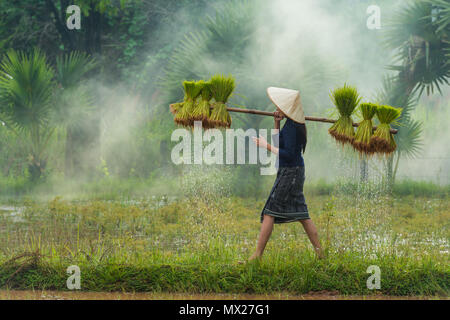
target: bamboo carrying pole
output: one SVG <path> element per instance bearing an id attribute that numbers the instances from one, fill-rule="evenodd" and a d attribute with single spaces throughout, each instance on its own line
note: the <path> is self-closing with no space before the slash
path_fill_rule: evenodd
<path id="1" fill-rule="evenodd" d="M 274 117 L 274 112 L 263 111 L 251 109 L 243 109 L 226 107 L 229 112 L 245 113 L 250 114 L 252 114 L 270 116 Z M 310 121 L 329 123 L 335 123 L 337 120 L 322 118 L 317 117 L 305 116 L 305 120 Z M 393 129 L 389 131 L 393 134 L 397 134 L 399 130 Z M 353 123 L 354 128 L 355 127 L 359 127 L 359 123 Z M 376 130 L 377 127 L 374 127 L 373 130 Z"/>
<path id="2" fill-rule="evenodd" d="M 243 109 L 237 108 L 227 107 L 227 111 L 232 112 L 243 113 L 261 115 L 270 116 L 274 117 L 274 112 L 263 111 L 252 109 Z M 328 123 L 335 123 L 337 120 L 330 119 L 317 117 L 305 116 L 305 120 L 310 121 Z M 399 130 L 395 129 L 390 129 L 391 134 L 397 134 Z M 355 127 L 359 127 L 359 123 L 353 123 L 354 128 Z M 173 109 L 171 104 L 171 112 L 174 113 Z M 377 129 L 376 125 L 373 129 L 373 131 Z M 213 108 L 212 106 L 211 109 Z"/>

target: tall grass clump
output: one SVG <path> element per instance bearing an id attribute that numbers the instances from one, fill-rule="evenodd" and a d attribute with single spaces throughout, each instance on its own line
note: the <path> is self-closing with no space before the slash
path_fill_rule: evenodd
<path id="1" fill-rule="evenodd" d="M 391 129 L 390 124 L 394 122 L 401 114 L 402 110 L 401 108 L 395 108 L 387 105 L 383 105 L 377 107 L 376 113 L 380 123 L 375 131 L 373 136 L 371 140 L 371 146 L 373 150 L 379 153 L 390 154 L 396 150 L 396 143 L 392 134 L 390 131 Z"/>
<path id="2" fill-rule="evenodd" d="M 343 144 L 347 143 L 351 143 L 354 139 L 355 133 L 353 127 L 353 122 L 351 117 L 354 111 L 357 107 L 361 99 L 356 88 L 351 86 L 344 85 L 344 87 L 340 88 L 334 90 L 330 96 L 332 101 L 338 110 L 340 115 L 339 119 L 330 127 L 329 131 L 330 135 L 334 137 L 337 141 Z"/>
<path id="3" fill-rule="evenodd" d="M 215 101 L 213 105 L 213 108 L 209 122 L 215 127 L 224 127 L 229 128 L 231 125 L 231 118 L 228 112 L 226 107 L 226 103 L 233 92 L 235 88 L 235 79 L 231 76 L 226 77 L 222 75 L 215 75 L 210 79 L 211 87 L 211 92 L 213 97 Z"/>

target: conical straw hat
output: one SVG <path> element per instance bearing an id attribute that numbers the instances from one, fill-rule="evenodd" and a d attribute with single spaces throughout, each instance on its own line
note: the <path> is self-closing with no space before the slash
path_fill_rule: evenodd
<path id="1" fill-rule="evenodd" d="M 305 118 L 302 105 L 300 99 L 300 95 L 299 91 L 289 89 L 273 87 L 269 87 L 267 90 L 268 95 L 272 102 L 288 117 L 296 122 L 301 123 L 305 123 Z"/>

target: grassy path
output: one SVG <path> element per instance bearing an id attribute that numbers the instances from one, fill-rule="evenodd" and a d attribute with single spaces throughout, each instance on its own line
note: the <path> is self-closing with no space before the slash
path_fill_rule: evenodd
<path id="1" fill-rule="evenodd" d="M 398 296 L 374 295 L 361 295 L 357 296 L 353 295 L 336 295 L 335 292 L 329 292 L 325 291 L 302 295 L 294 295 L 286 293 L 282 293 L 270 295 L 246 294 L 196 294 L 174 293 L 134 293 L 112 292 L 77 292 L 55 291 L 7 290 L 0 290 L 0 300 L 442 300 L 448 300 L 448 298 L 439 296 Z"/>

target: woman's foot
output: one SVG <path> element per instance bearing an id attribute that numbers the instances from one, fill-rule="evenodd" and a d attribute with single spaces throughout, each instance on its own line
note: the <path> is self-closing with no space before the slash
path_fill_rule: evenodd
<path id="1" fill-rule="evenodd" d="M 244 260 L 240 260 L 239 259 L 238 264 L 244 264 L 250 262 L 254 260 L 260 259 L 261 257 L 262 256 L 255 253 L 246 261 Z"/>
<path id="2" fill-rule="evenodd" d="M 315 248 L 316 255 L 319 260 L 321 260 L 325 258 L 325 256 L 324 251 L 320 248 Z"/>
<path id="3" fill-rule="evenodd" d="M 248 259 L 248 261 L 252 261 L 257 259 L 261 259 L 262 255 L 255 253 Z"/>

